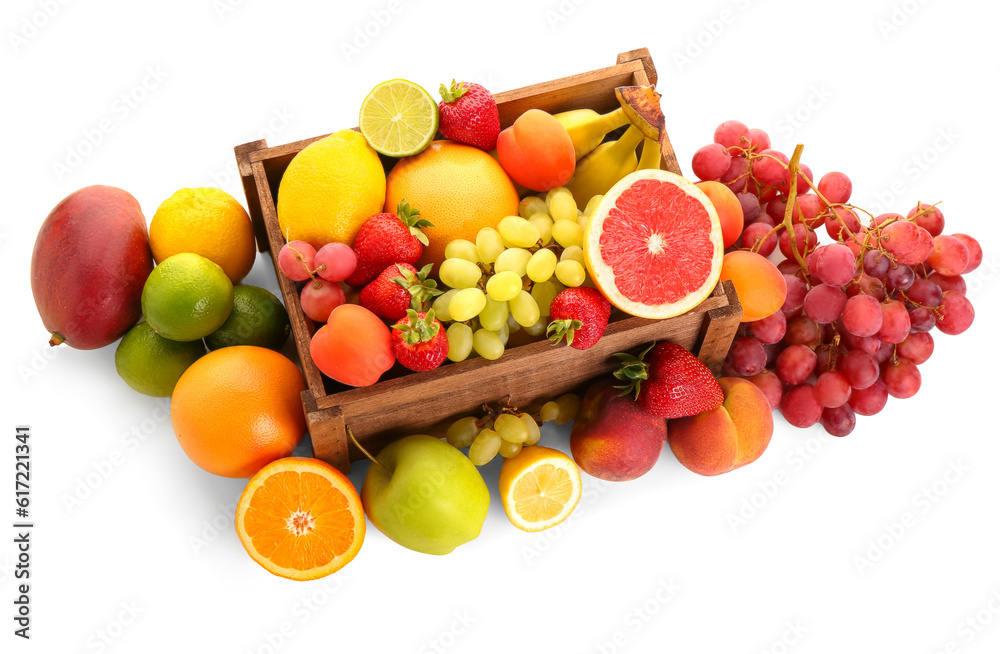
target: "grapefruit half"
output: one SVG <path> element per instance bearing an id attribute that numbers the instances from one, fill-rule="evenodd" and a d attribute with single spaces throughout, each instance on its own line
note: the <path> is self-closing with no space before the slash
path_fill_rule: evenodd
<path id="1" fill-rule="evenodd" d="M 694 184 L 671 172 L 655 169 L 635 171 L 621 179 L 605 196 L 589 222 L 584 237 L 585 263 L 594 283 L 613 305 L 634 316 L 657 319 L 678 315 L 692 309 L 709 295 L 719 280 L 724 250 L 720 220 L 708 196 Z"/>

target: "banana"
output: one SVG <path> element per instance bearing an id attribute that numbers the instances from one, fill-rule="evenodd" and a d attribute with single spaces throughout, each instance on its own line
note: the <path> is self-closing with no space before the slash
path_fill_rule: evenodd
<path id="1" fill-rule="evenodd" d="M 593 196 L 604 194 L 617 182 L 628 174 L 636 170 L 638 163 L 636 149 L 643 136 L 642 132 L 635 126 L 631 126 L 619 140 L 600 144 L 596 149 L 578 162 L 573 176 L 565 186 L 573 193 L 578 206 L 585 205 Z"/>
<path id="2" fill-rule="evenodd" d="M 643 142 L 643 148 L 636 170 L 651 169 L 659 169 L 661 161 L 661 154 L 658 141 L 646 137 Z"/>
<path id="3" fill-rule="evenodd" d="M 566 129 L 574 145 L 575 154 L 577 161 L 594 150 L 602 141 L 608 132 L 628 124 L 629 120 L 623 107 L 603 115 L 591 109 L 582 109 L 567 111 L 553 115 Z"/>

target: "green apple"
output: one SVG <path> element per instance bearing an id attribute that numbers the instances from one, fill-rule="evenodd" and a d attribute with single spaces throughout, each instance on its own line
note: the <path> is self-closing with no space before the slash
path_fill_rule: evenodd
<path id="1" fill-rule="evenodd" d="M 478 470 L 461 451 L 441 440 L 427 435 L 411 435 L 391 443 L 383 448 L 370 467 L 364 480 L 361 496 L 366 514 L 375 527 L 396 543 L 415 551 L 439 555 L 450 553 L 457 547 L 478 537 L 486 518 L 490 500 L 488 489 Z"/>

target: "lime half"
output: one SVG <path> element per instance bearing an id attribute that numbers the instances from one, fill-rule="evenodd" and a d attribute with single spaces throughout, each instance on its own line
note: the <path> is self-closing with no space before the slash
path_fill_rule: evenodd
<path id="1" fill-rule="evenodd" d="M 395 79 L 380 84 L 371 91 L 362 103 L 359 121 L 360 130 L 371 147 L 379 153 L 393 157 L 404 157 L 414 155 L 425 149 L 436 136 L 439 119 L 437 105 L 427 91 L 417 84 L 401 79 Z"/>

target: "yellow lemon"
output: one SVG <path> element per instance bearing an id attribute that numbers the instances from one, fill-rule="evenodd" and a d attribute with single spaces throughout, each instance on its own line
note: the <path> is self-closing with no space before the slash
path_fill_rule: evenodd
<path id="1" fill-rule="evenodd" d="M 381 212 L 385 200 L 386 182 L 384 170 L 378 156 L 360 133 L 349 130 L 342 130 L 311 144 L 298 153 L 289 164 L 280 182 L 277 207 L 278 220 L 282 234 L 286 240 L 304 240 L 318 249 L 329 242 L 339 242 L 351 245 L 362 224 L 373 215 Z"/>
<path id="2" fill-rule="evenodd" d="M 520 529 L 531 532 L 539 531 L 555 526 L 567 518 L 575 508 L 581 496 L 582 485 L 579 469 L 570 457 L 560 451 L 538 445 L 523 448 L 519 454 L 504 461 L 499 478 L 499 488 L 503 506 L 511 522 Z"/>
<path id="3" fill-rule="evenodd" d="M 149 230 L 150 247 L 157 263 L 179 253 L 192 253 L 200 255 L 219 265 L 234 284 L 247 275 L 252 267 L 256 256 L 253 225 L 246 211 L 235 198 L 221 189 L 205 188 L 185 188 L 178 191 L 160 205 L 152 219 Z"/>

